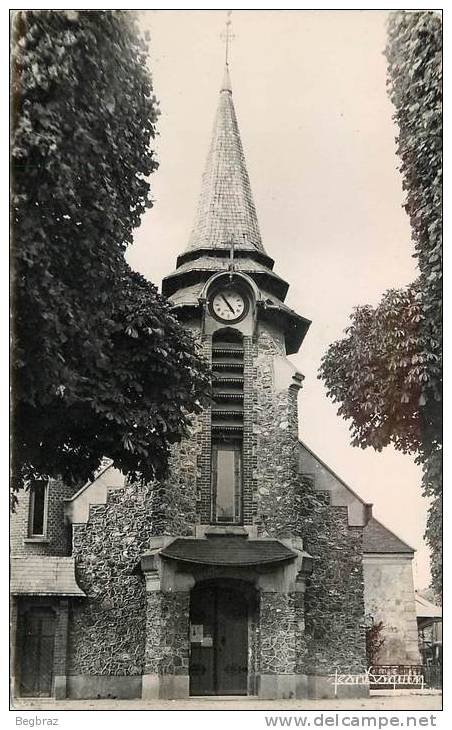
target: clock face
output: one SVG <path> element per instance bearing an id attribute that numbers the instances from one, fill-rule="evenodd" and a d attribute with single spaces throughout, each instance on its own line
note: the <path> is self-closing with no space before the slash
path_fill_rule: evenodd
<path id="1" fill-rule="evenodd" d="M 236 289 L 230 288 L 225 288 L 216 292 L 212 301 L 212 311 L 218 319 L 231 322 L 242 318 L 245 313 L 245 308 L 246 306 L 244 298 Z"/>

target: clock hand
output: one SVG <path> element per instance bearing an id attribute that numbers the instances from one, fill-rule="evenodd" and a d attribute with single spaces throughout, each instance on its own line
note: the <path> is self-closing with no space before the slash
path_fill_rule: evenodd
<path id="1" fill-rule="evenodd" d="M 235 313 L 235 311 L 228 301 L 225 297 L 224 295 L 221 295 L 222 298 L 227 305 L 230 310 L 234 315 Z"/>

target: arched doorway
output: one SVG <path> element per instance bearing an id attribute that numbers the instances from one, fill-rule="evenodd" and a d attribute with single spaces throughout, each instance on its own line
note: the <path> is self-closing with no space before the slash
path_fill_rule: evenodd
<path id="1" fill-rule="evenodd" d="M 245 581 L 230 579 L 205 580 L 192 588 L 190 606 L 190 695 L 247 695 L 249 686 L 250 629 L 254 624 L 256 600 L 254 587 Z"/>

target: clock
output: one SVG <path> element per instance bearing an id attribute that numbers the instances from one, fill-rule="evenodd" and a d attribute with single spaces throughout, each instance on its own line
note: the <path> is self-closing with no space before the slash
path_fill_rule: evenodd
<path id="1" fill-rule="evenodd" d="M 218 320 L 228 322 L 236 322 L 242 319 L 247 314 L 247 301 L 241 293 L 237 289 L 230 287 L 225 287 L 216 291 L 212 298 L 210 307 L 212 313 Z"/>

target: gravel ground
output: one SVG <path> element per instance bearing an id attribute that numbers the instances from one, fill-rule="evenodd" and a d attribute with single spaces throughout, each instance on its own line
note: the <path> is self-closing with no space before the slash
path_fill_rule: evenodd
<path id="1" fill-rule="evenodd" d="M 129 700 L 63 700 L 59 701 L 38 699 L 28 700 L 15 700 L 11 709 L 18 711 L 31 710 L 49 710 L 53 711 L 68 710 L 88 710 L 92 711 L 111 710 L 164 710 L 168 711 L 213 710 L 219 711 L 244 710 L 258 710 L 270 712 L 284 711 L 291 712 L 312 710 L 317 711 L 351 710 L 380 711 L 414 710 L 419 711 L 442 710 L 442 694 L 435 694 L 407 694 L 392 696 L 374 696 L 364 699 L 296 700 L 260 700 L 253 698 L 219 698 L 215 699 L 201 698 L 168 701 L 160 700 L 151 701 Z"/>

